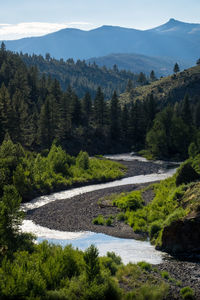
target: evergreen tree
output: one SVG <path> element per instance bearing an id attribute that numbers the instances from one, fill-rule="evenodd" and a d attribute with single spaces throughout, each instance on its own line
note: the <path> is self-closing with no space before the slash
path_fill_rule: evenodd
<path id="1" fill-rule="evenodd" d="M 129 118 L 128 109 L 126 103 L 123 107 L 121 117 L 121 139 L 123 143 L 123 144 L 127 145 L 128 139 L 128 132 Z"/>
<path id="2" fill-rule="evenodd" d="M 178 73 L 180 70 L 178 63 L 175 63 L 174 68 L 173 69 L 174 73 Z"/>
<path id="3" fill-rule="evenodd" d="M 153 123 L 153 121 L 155 117 L 157 110 L 157 104 L 152 93 L 146 98 L 146 100 L 144 102 L 145 119 L 146 129 L 147 131 L 152 127 Z"/>
<path id="4" fill-rule="evenodd" d="M 134 88 L 133 83 L 134 82 L 130 79 L 129 78 L 126 88 L 126 92 L 130 93 L 133 88 Z"/>
<path id="5" fill-rule="evenodd" d="M 156 79 L 155 73 L 153 69 L 150 74 L 150 79 L 151 81 L 155 81 Z"/>
<path id="6" fill-rule="evenodd" d="M 103 93 L 101 89 L 101 87 L 98 87 L 94 101 L 94 122 L 98 128 L 99 127 L 102 128 L 105 124 L 106 106 L 104 101 L 104 97 Z"/>
<path id="7" fill-rule="evenodd" d="M 186 94 L 183 100 L 181 114 L 181 116 L 183 120 L 187 125 L 191 125 L 192 123 L 192 116 L 191 109 L 189 101 L 189 96 L 190 95 Z"/>
<path id="8" fill-rule="evenodd" d="M 196 63 L 198 65 L 200 65 L 200 58 L 199 58 Z"/>
<path id="9" fill-rule="evenodd" d="M 118 101 L 118 97 L 116 91 L 114 91 L 111 101 L 110 110 L 110 133 L 111 139 L 117 141 L 119 139 L 120 135 L 120 122 L 119 124 L 120 116 L 120 110 Z"/>
<path id="10" fill-rule="evenodd" d="M 46 100 L 41 109 L 39 120 L 39 138 L 42 148 L 50 148 L 51 145 L 55 137 L 57 121 L 56 114 L 57 113 L 55 109 L 55 98 L 54 100 L 53 96 L 47 96 Z"/>
<path id="11" fill-rule="evenodd" d="M 86 92 L 86 93 L 83 99 L 82 103 L 83 113 L 83 117 L 85 126 L 88 126 L 89 122 L 90 123 L 92 111 L 92 102 L 91 97 L 89 92 Z"/>
<path id="12" fill-rule="evenodd" d="M 146 84 L 147 83 L 147 79 L 145 74 L 142 72 L 141 71 L 138 77 L 137 82 L 141 84 L 142 85 Z"/>
<path id="13" fill-rule="evenodd" d="M 82 123 L 82 112 L 80 100 L 78 98 L 76 94 L 73 94 L 72 101 L 71 117 L 72 119 L 72 125 L 76 126 L 74 127 L 81 125 Z"/>

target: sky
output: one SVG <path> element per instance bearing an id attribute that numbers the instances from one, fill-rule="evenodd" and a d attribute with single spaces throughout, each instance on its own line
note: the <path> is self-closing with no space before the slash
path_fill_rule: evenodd
<path id="1" fill-rule="evenodd" d="M 67 27 L 88 30 L 104 25 L 109 25 L 126 27 L 144 30 L 158 26 L 167 22 L 171 17 L 184 22 L 195 23 L 200 23 L 200 0 L 170 0 L 166 1 L 160 0 L 27 0 L 0 0 L 0 40 L 12 39 L 16 39 L 29 36 L 39 36 L 62 29 Z"/>

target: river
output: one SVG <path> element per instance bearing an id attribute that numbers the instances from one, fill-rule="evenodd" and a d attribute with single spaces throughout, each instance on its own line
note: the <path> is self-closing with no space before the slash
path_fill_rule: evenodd
<path id="1" fill-rule="evenodd" d="M 100 255 L 105 255 L 108 251 L 112 251 L 121 256 L 123 263 L 145 261 L 154 264 L 160 264 L 165 256 L 162 252 L 156 251 L 150 243 L 146 241 L 140 241 L 132 239 L 124 239 L 112 237 L 101 233 L 85 232 L 69 232 L 53 230 L 36 224 L 30 220 L 24 220 L 21 228 L 23 232 L 30 232 L 36 235 L 38 244 L 44 240 L 47 240 L 52 243 L 64 246 L 69 244 L 80 249 L 84 250 L 92 244 L 97 246 Z M 120 186 L 131 184 L 146 183 L 165 179 L 172 176 L 177 169 L 174 167 L 162 173 L 161 172 L 148 175 L 142 175 L 125 178 L 102 184 L 91 185 L 51 194 L 35 198 L 30 202 L 22 205 L 22 210 L 26 212 L 33 209 L 41 207 L 56 200 L 67 199 L 80 194 L 111 187 Z M 145 162 L 144 158 L 136 156 L 132 156 L 129 154 L 107 156 L 106 157 L 117 160 L 139 160 Z M 155 162 L 162 165 L 162 161 Z"/>

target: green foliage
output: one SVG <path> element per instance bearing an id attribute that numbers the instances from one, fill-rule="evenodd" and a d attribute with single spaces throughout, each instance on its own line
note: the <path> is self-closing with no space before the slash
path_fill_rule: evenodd
<path id="1" fill-rule="evenodd" d="M 160 182 L 159 184 L 155 184 L 150 187 L 154 190 L 155 195 L 153 200 L 145 206 L 143 202 L 142 196 L 143 190 L 138 191 L 134 191 L 130 193 L 117 195 L 114 196 L 113 203 L 123 210 L 122 215 L 120 214 L 119 218 L 125 221 L 132 227 L 134 231 L 140 233 L 144 233 L 150 237 L 151 242 L 157 244 L 161 242 L 162 232 L 163 228 L 170 225 L 174 221 L 182 218 L 186 215 L 187 211 L 180 205 L 180 201 L 183 197 L 188 186 L 182 185 L 177 187 L 175 182 L 177 174 L 176 173 L 173 177 Z M 140 201 L 139 202 L 140 205 L 136 210 L 134 206 L 131 208 L 129 204 L 129 199 L 133 197 Z"/>
<path id="2" fill-rule="evenodd" d="M 157 239 L 158 235 L 162 228 L 162 224 L 158 221 L 154 221 L 156 222 L 151 223 L 149 227 L 149 235 L 151 240 L 153 240 Z"/>
<path id="3" fill-rule="evenodd" d="M 102 215 L 98 215 L 98 217 L 94 218 L 92 222 L 94 225 L 105 225 L 105 220 L 103 216 Z"/>
<path id="4" fill-rule="evenodd" d="M 119 268 L 120 265 L 122 265 L 122 261 L 120 256 L 117 255 L 113 252 L 107 252 L 107 256 L 105 257 L 100 258 L 100 263 L 105 267 L 103 268 L 109 269 L 111 275 L 114 276 Z"/>
<path id="5" fill-rule="evenodd" d="M 123 210 L 132 210 L 136 211 L 137 209 L 141 208 L 143 204 L 143 200 L 140 191 L 136 191 L 132 192 L 127 194 L 128 195 L 120 196 L 122 197 L 115 199 L 112 204 L 118 207 Z"/>
<path id="6" fill-rule="evenodd" d="M 87 280 L 90 282 L 94 280 L 94 278 L 100 275 L 100 268 L 98 254 L 99 254 L 97 248 L 93 245 L 92 245 L 85 251 L 84 255 L 84 259 L 86 266 L 86 272 Z"/>
<path id="7" fill-rule="evenodd" d="M 110 216 L 107 220 L 106 218 L 106 226 L 112 226 L 113 220 Z"/>
<path id="8" fill-rule="evenodd" d="M 81 151 L 77 157 L 76 160 L 76 162 L 79 168 L 81 168 L 85 170 L 89 169 L 89 157 L 87 153 L 82 151 Z"/>
<path id="9" fill-rule="evenodd" d="M 195 298 L 193 289 L 187 286 L 188 287 L 185 287 L 180 290 L 180 294 L 182 298 L 182 299 L 189 300 L 194 300 Z"/>
<path id="10" fill-rule="evenodd" d="M 197 145 L 193 142 L 189 145 L 188 151 L 189 157 L 190 157 L 194 158 L 198 153 L 199 152 L 198 149 Z"/>
<path id="11" fill-rule="evenodd" d="M 150 272 L 152 269 L 152 268 L 151 264 L 150 264 L 146 262 L 142 261 L 143 262 L 139 262 L 138 265 L 139 267 L 140 265 L 140 268 L 146 271 Z"/>
<path id="12" fill-rule="evenodd" d="M 169 280 L 170 277 L 168 272 L 166 271 L 162 271 L 161 274 L 161 276 L 165 279 Z"/>
<path id="13" fill-rule="evenodd" d="M 171 106 L 169 106 L 155 116 L 157 117 L 154 120 L 153 126 L 148 132 L 146 136 L 146 141 L 149 149 L 154 157 L 161 157 L 170 158 L 173 156 L 177 156 L 185 158 L 187 154 L 188 147 L 190 143 L 191 139 L 191 135 L 188 124 L 185 123 L 181 117 L 176 114 Z"/>
<path id="14" fill-rule="evenodd" d="M 4 249 L 8 249 L 10 251 L 14 251 L 17 247 L 17 239 L 19 231 L 19 225 L 20 225 L 22 221 L 23 213 L 19 211 L 21 200 L 21 199 L 18 192 L 17 191 L 14 186 L 10 185 L 5 185 L 3 189 L 3 195 L 1 199 L 0 197 L 0 244 Z"/>
<path id="15" fill-rule="evenodd" d="M 64 151 L 61 147 L 53 143 L 49 151 L 46 151 L 41 154 L 36 154 L 32 152 L 25 151 L 19 144 L 15 144 L 8 138 L 6 138 L 0 147 L 0 197 L 3 190 L 3 186 L 6 184 L 13 184 L 16 188 L 23 200 L 29 200 L 38 194 L 51 192 L 55 190 L 67 188 L 74 183 L 82 183 L 96 180 L 97 181 L 104 181 L 123 176 L 125 170 L 121 164 L 107 160 L 94 158 L 89 159 L 87 152 L 80 152 L 77 158 L 72 157 Z"/>
<path id="16" fill-rule="evenodd" d="M 119 214 L 118 212 L 117 219 L 119 221 L 125 221 L 126 220 L 126 216 L 125 213 L 121 212 Z"/>

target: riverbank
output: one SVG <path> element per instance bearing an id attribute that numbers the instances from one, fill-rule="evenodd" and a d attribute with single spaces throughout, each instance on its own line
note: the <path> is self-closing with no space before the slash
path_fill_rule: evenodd
<path id="1" fill-rule="evenodd" d="M 26 219 L 33 220 L 36 224 L 56 230 L 76 232 L 79 231 L 90 231 L 100 233 L 104 233 L 115 237 L 140 239 L 144 238 L 144 236 L 134 233 L 131 227 L 123 222 L 118 220 L 116 217 L 119 212 L 118 208 L 108 205 L 100 206 L 98 203 L 99 199 L 114 193 L 128 192 L 146 187 L 151 183 L 146 183 L 144 184 L 130 184 L 116 187 L 112 187 L 100 190 L 96 190 L 91 192 L 83 193 L 68 199 L 55 201 L 39 208 L 28 211 Z M 161 165 L 151 162 L 143 162 L 135 160 L 131 161 L 118 161 L 127 167 L 127 171 L 124 177 L 127 178 L 132 176 L 145 175 L 164 171 Z M 103 226 L 95 225 L 91 222 L 99 215 L 103 215 L 106 219 L 111 215 L 114 217 L 112 226 Z M 146 202 L 151 201 L 153 196 L 152 191 L 148 190 L 144 196 Z"/>
<path id="2" fill-rule="evenodd" d="M 195 299 L 198 300 L 200 299 L 200 262 L 180 261 L 175 259 L 165 260 L 162 264 L 156 266 L 157 269 L 162 272 L 168 272 L 169 277 L 168 279 L 166 274 L 166 281 L 170 286 L 170 290 L 167 299 L 171 300 L 172 299 L 182 299 L 181 295 L 180 297 L 180 292 L 181 288 L 188 286 L 192 288 L 194 290 L 195 294 Z M 187 299 L 191 299 L 193 298 L 189 298 Z"/>
<path id="3" fill-rule="evenodd" d="M 109 188 L 91 192 L 82 194 L 79 195 L 66 200 L 58 200 L 36 209 L 28 211 L 26 218 L 34 221 L 36 224 L 56 230 L 73 232 L 80 231 L 90 231 L 100 233 L 102 233 L 116 237 L 123 238 L 130 238 L 139 239 L 144 238 L 144 236 L 134 233 L 131 227 L 122 221 L 117 220 L 116 216 L 119 212 L 119 208 L 108 205 L 102 206 L 98 204 L 99 199 L 114 193 L 128 192 L 140 189 L 149 185 L 149 183 L 145 184 L 129 185 Z M 114 217 L 112 226 L 100 225 L 95 225 L 91 222 L 99 215 L 103 215 L 106 219 L 111 215 Z M 150 189 L 145 195 L 145 199 L 151 200 L 153 195 Z"/>

